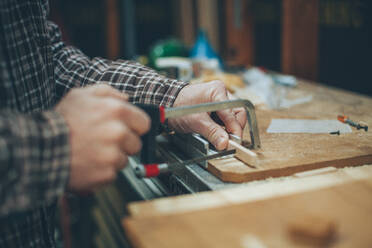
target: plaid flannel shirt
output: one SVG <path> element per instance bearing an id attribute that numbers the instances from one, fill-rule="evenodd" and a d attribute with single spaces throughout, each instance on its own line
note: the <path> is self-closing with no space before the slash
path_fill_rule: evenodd
<path id="1" fill-rule="evenodd" d="M 57 26 L 47 20 L 48 8 L 48 0 L 0 0 L 0 178 L 0 247 L 55 247 L 53 236 L 53 215 L 56 200 L 65 190 L 69 175 L 69 131 L 64 119 L 52 109 L 64 95 L 72 88 L 98 83 L 107 83 L 129 95 L 131 102 L 151 103 L 170 107 L 185 83 L 163 77 L 152 70 L 134 62 L 124 61 L 111 61 L 100 58 L 89 58 L 76 48 L 64 44 Z"/>

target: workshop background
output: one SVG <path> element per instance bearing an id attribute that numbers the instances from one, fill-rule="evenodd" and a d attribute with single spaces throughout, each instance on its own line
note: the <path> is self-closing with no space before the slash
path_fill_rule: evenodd
<path id="1" fill-rule="evenodd" d="M 67 43 L 78 47 L 90 56 L 99 56 L 111 59 L 132 59 L 151 66 L 155 48 L 160 45 L 168 44 L 178 55 L 187 57 L 197 38 L 200 30 L 204 30 L 213 49 L 222 63 L 224 70 L 233 72 L 254 66 L 295 76 L 328 85 L 372 96 L 371 64 L 372 48 L 372 1 L 368 0 L 53 0 L 51 4 L 51 19 L 61 27 L 64 39 Z M 64 219 L 66 223 L 62 223 L 66 247 L 91 247 L 89 243 L 96 247 L 125 247 L 125 241 L 115 223 L 111 227 L 108 218 L 115 222 L 112 211 L 124 216 L 125 210 L 121 206 L 125 200 L 120 203 L 123 192 L 118 192 L 117 188 L 126 188 L 111 186 L 96 195 L 72 199 L 68 209 L 62 208 L 61 214 L 69 217 Z M 110 198 L 115 199 L 117 206 L 107 206 L 102 204 Z M 66 206 L 66 198 L 61 205 Z"/>

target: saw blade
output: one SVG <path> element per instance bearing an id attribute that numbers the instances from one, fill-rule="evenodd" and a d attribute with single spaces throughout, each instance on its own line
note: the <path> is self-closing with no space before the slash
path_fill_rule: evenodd
<path id="1" fill-rule="evenodd" d="M 180 162 L 169 163 L 168 165 L 169 169 L 183 166 L 188 165 L 193 163 L 197 163 L 213 159 L 229 155 L 237 153 L 235 149 L 230 149 L 232 150 L 227 150 L 215 153 L 215 154 L 208 155 L 191 159 Z"/>

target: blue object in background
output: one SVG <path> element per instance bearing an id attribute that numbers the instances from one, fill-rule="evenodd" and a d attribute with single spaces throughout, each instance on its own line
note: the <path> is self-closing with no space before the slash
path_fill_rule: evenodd
<path id="1" fill-rule="evenodd" d="M 204 30 L 199 30 L 196 41 L 193 47 L 190 52 L 190 57 L 194 59 L 217 59 L 219 63 L 220 68 L 224 67 L 220 58 L 211 46 L 206 33 Z"/>

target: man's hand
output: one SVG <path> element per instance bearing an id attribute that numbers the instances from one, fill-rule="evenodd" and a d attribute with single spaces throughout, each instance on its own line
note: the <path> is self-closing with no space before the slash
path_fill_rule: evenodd
<path id="1" fill-rule="evenodd" d="M 169 121 L 169 125 L 177 131 L 186 132 L 195 132 L 201 134 L 211 142 L 217 149 L 221 150 L 227 148 L 228 144 L 228 136 L 227 132 L 234 134 L 240 137 L 242 136 L 242 132 L 246 123 L 246 114 L 244 108 L 238 108 L 231 110 L 222 110 L 217 112 L 218 117 L 221 119 L 225 126 L 226 130 L 211 119 L 210 114 L 206 113 L 194 114 L 179 118 L 171 119 Z M 224 101 L 232 99 L 232 97 L 226 89 L 224 85 L 221 81 L 212 81 L 208 83 L 192 84 L 187 86 L 182 89 L 176 99 L 173 106 L 174 107 L 185 105 L 192 105 L 210 102 Z"/>
<path id="2" fill-rule="evenodd" d="M 112 181 L 115 179 L 117 171 L 123 168 L 127 162 L 127 156 L 135 154 L 141 149 L 140 135 L 148 131 L 150 124 L 150 119 L 143 111 L 127 102 L 127 96 L 112 88 L 106 85 L 98 85 L 79 89 L 74 89 L 57 105 L 56 110 L 63 115 L 70 129 L 71 161 L 70 176 L 68 186 L 70 190 L 77 191 L 90 191 L 98 186 Z"/>

